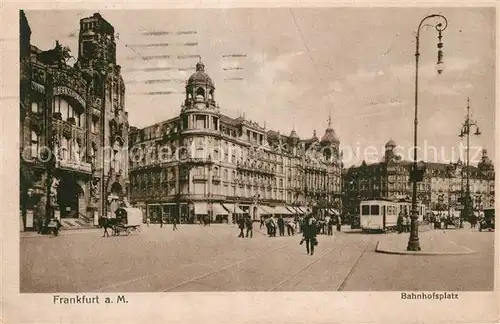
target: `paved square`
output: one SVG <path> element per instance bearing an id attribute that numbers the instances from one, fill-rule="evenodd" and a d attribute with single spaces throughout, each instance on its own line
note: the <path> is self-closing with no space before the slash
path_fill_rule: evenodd
<path id="1" fill-rule="evenodd" d="M 214 224 L 208 228 L 198 225 L 180 225 L 178 231 L 172 231 L 171 224 L 161 228 L 157 225 L 143 226 L 141 233 L 128 236 L 102 237 L 102 230 L 65 231 L 58 237 L 37 236 L 21 238 L 20 261 L 21 293 L 80 292 L 140 292 L 253 291 L 326 291 L 349 290 L 354 291 L 407 290 L 492 290 L 494 271 L 494 233 L 480 232 L 467 229 L 443 231 L 434 230 L 432 237 L 436 240 L 450 240 L 475 250 L 476 254 L 456 256 L 413 256 L 387 255 L 374 252 L 377 241 L 392 234 L 337 233 L 332 237 L 318 235 L 319 243 L 314 256 L 306 255 L 305 246 L 299 245 L 300 235 L 269 238 L 258 230 L 259 225 L 255 223 L 254 238 L 237 238 L 239 231 L 236 226 Z M 426 242 L 421 241 L 424 250 Z"/>

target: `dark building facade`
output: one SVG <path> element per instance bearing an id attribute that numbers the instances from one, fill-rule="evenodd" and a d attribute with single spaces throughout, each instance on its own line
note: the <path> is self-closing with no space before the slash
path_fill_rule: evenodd
<path id="1" fill-rule="evenodd" d="M 470 179 L 470 190 L 475 209 L 480 210 L 487 207 L 494 207 L 495 190 L 494 186 L 495 176 L 494 166 L 488 156 L 487 151 L 483 149 L 481 162 L 476 166 L 469 166 L 469 171 L 460 159 L 454 163 L 425 163 L 424 181 L 417 183 L 417 199 L 425 205 L 429 210 L 446 212 L 459 210 L 463 207 L 462 199 L 466 190 L 466 176 L 468 171 Z M 379 163 L 368 164 L 364 162 L 359 166 L 345 170 L 344 181 L 344 203 L 347 211 L 352 214 L 359 215 L 359 204 L 362 199 L 379 197 L 391 199 L 412 199 L 412 185 L 409 178 L 412 162 L 402 160 L 394 151 L 396 144 L 392 139 L 386 143 L 384 159 Z"/>
<path id="2" fill-rule="evenodd" d="M 31 30 L 25 14 L 22 10 L 20 16 L 20 180 L 21 213 L 26 228 L 33 228 L 35 219 L 53 216 L 81 225 L 91 225 L 96 223 L 98 216 L 105 215 L 112 211 L 119 200 L 125 200 L 128 194 L 128 157 L 125 149 L 128 144 L 128 117 L 125 108 L 125 88 L 119 65 L 116 65 L 116 51 L 113 28 L 99 13 L 80 20 L 79 49 L 75 64 L 71 66 L 66 62 L 72 57 L 70 50 L 56 42 L 55 48 L 44 51 L 31 44 Z"/>
<path id="3" fill-rule="evenodd" d="M 309 139 L 301 140 L 294 129 L 288 137 L 242 117 L 234 118 L 221 114 L 215 98 L 215 84 L 206 72 L 203 62 L 198 62 L 195 73 L 186 81 L 186 97 L 180 109 L 180 114 L 174 118 L 140 129 L 135 128 L 129 133 L 131 146 L 130 157 L 131 202 L 144 210 L 153 220 L 160 215 L 177 217 L 183 222 L 195 221 L 203 217 L 209 217 L 214 221 L 234 221 L 239 214 L 249 214 L 255 221 L 264 215 L 292 213 L 297 207 L 301 212 L 318 206 L 340 208 L 341 176 L 341 157 L 339 151 L 339 140 L 329 124 L 321 140 L 315 135 Z"/>

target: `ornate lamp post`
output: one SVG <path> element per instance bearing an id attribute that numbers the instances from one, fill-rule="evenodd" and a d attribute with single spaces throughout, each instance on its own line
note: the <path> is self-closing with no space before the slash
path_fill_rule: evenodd
<path id="1" fill-rule="evenodd" d="M 471 99 L 467 98 L 467 113 L 465 121 L 462 125 L 461 130 L 459 137 L 461 138 L 466 137 L 467 149 L 465 175 L 466 173 L 466 180 L 465 197 L 462 197 L 464 206 L 462 217 L 468 220 L 472 214 L 472 202 L 470 194 L 470 171 L 469 167 L 470 161 L 470 135 L 471 127 L 475 127 L 476 131 L 472 134 L 477 136 L 481 134 L 478 126 L 477 121 L 473 121 L 470 117 L 470 100 Z"/>
<path id="2" fill-rule="evenodd" d="M 443 53 L 442 49 L 443 45 L 441 41 L 442 37 L 442 33 L 447 27 L 448 22 L 444 16 L 437 14 L 433 14 L 427 16 L 421 20 L 417 30 L 416 41 L 415 65 L 416 69 L 415 78 L 415 105 L 414 128 L 414 160 L 410 178 L 413 183 L 412 198 L 411 227 L 410 235 L 407 248 L 408 251 L 420 251 L 421 249 L 418 236 L 418 220 L 417 197 L 417 182 L 422 181 L 423 177 L 423 171 L 418 169 L 417 164 L 417 136 L 418 114 L 418 82 L 419 60 L 420 53 L 419 52 L 419 41 L 421 28 L 425 20 L 432 18 L 436 18 L 443 21 L 436 24 L 437 25 L 432 25 L 438 33 L 438 55 L 437 70 L 438 74 L 441 74 L 444 68 L 443 59 Z"/>

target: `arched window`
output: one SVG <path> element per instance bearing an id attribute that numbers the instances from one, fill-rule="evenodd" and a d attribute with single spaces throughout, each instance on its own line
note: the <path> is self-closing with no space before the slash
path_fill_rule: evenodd
<path id="1" fill-rule="evenodd" d="M 39 145 L 38 133 L 37 135 L 36 132 L 32 130 L 31 133 L 31 156 L 33 157 L 37 157 L 38 153 Z"/>
<path id="2" fill-rule="evenodd" d="M 204 89 L 200 87 L 201 88 L 197 88 L 196 93 L 196 99 L 204 99 L 205 97 L 205 93 Z"/>
<path id="3" fill-rule="evenodd" d="M 228 179 L 228 170 L 226 169 L 224 169 L 224 181 L 227 181 Z"/>

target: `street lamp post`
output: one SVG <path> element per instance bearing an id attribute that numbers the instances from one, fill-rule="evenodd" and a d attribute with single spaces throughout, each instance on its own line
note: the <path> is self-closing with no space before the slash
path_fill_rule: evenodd
<path id="1" fill-rule="evenodd" d="M 461 131 L 459 137 L 462 138 L 466 136 L 467 149 L 466 162 L 466 181 L 465 196 L 463 201 L 464 205 L 463 214 L 463 218 L 469 219 L 472 213 L 472 207 L 470 193 L 470 172 L 469 168 L 470 160 L 470 133 L 471 127 L 475 127 L 476 131 L 472 134 L 477 136 L 481 134 L 477 122 L 470 118 L 470 100 L 471 99 L 467 98 L 467 113 L 466 118 L 464 122 L 461 126 Z"/>
<path id="2" fill-rule="evenodd" d="M 416 41 L 415 66 L 415 105 L 414 128 L 414 158 L 411 179 L 413 183 L 412 199 L 411 229 L 407 249 L 409 251 L 420 251 L 421 249 L 418 236 L 418 220 L 417 197 L 417 182 L 422 181 L 423 173 L 417 169 L 417 136 L 418 114 L 418 82 L 419 60 L 420 53 L 419 52 L 419 40 L 421 27 L 422 27 L 425 20 L 432 18 L 437 18 L 443 21 L 436 24 L 434 27 L 438 33 L 438 55 L 437 70 L 438 74 L 441 74 L 444 68 L 442 58 L 443 60 L 443 53 L 442 49 L 443 45 L 441 41 L 442 37 L 442 32 L 447 28 L 447 20 L 443 15 L 435 14 L 427 16 L 421 20 L 417 30 Z"/>

